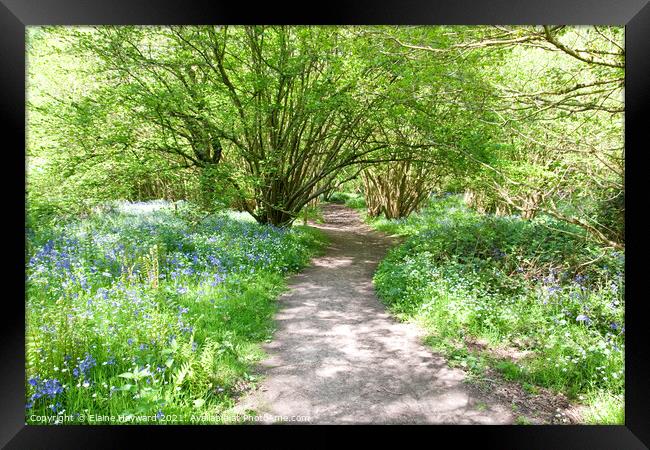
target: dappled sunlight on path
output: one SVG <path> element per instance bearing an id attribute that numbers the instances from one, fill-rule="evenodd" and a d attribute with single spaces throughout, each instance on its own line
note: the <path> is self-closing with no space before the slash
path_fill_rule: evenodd
<path id="1" fill-rule="evenodd" d="M 386 311 L 375 295 L 371 279 L 377 265 L 392 243 L 391 239 L 373 231 L 360 221 L 356 212 L 340 205 L 327 205 L 324 209 L 325 224 L 314 224 L 328 235 L 330 244 L 325 255 L 314 259 L 312 266 L 291 279 L 289 292 L 279 298 L 280 308 L 276 316 L 277 330 L 273 341 L 265 346 L 269 356 L 259 367 L 265 379 L 257 389 L 242 400 L 235 410 L 242 412 L 254 409 L 259 415 L 282 416 L 309 416 L 312 423 L 416 423 L 493 424 L 512 423 L 514 418 L 509 407 L 486 398 L 471 386 L 464 382 L 464 371 L 449 368 L 442 357 L 435 354 L 422 344 L 420 331 L 415 325 L 396 322 Z"/>

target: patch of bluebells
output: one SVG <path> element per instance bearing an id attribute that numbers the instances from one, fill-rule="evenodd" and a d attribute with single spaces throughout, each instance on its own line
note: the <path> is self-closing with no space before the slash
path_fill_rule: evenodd
<path id="1" fill-rule="evenodd" d="M 28 381 L 32 393 L 29 397 L 29 400 L 27 404 L 27 409 L 34 407 L 35 403 L 42 399 L 54 399 L 65 390 L 61 382 L 57 379 L 48 379 L 42 380 L 38 377 L 31 377 Z"/>
<path id="2" fill-rule="evenodd" d="M 76 377 L 87 378 L 89 374 L 91 369 L 96 366 L 96 361 L 94 357 L 90 354 L 86 354 L 84 358 L 79 361 L 78 366 L 73 369 L 73 375 Z"/>
<path id="3" fill-rule="evenodd" d="M 547 287 L 548 294 L 553 294 L 561 290 L 561 289 L 559 286 L 556 285 Z"/>
<path id="4" fill-rule="evenodd" d="M 45 387 L 30 386 L 38 398 L 54 391 L 65 407 L 63 383 L 81 383 L 82 388 L 91 378 L 97 382 L 105 376 L 112 387 L 124 380 L 109 378 L 127 370 L 135 358 L 159 360 L 162 349 L 175 339 L 189 341 L 195 328 L 194 317 L 187 306 L 169 306 L 166 295 L 172 293 L 175 301 L 184 304 L 186 296 L 192 291 L 197 301 L 204 300 L 216 309 L 220 298 L 211 291 L 217 288 L 225 292 L 244 277 L 256 276 L 260 272 L 283 273 L 297 268 L 308 260 L 311 250 L 305 245 L 304 232 L 257 224 L 241 213 L 216 214 L 193 227 L 187 217 L 176 213 L 167 202 L 121 202 L 83 219 L 55 225 L 45 230 L 29 230 L 28 239 L 27 287 L 28 291 L 27 309 L 28 339 L 43 343 L 44 349 L 29 353 L 28 370 L 31 380 L 50 379 Z M 146 261 L 155 245 L 157 249 L 159 289 L 153 288 Z M 90 344 L 99 340 L 105 348 L 94 349 Z M 116 354 L 109 353 L 108 346 L 118 350 Z"/>

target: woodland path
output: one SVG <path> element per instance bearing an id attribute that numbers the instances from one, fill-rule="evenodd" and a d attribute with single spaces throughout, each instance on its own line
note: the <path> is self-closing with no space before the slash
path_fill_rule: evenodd
<path id="1" fill-rule="evenodd" d="M 415 325 L 398 322 L 388 314 L 376 296 L 371 280 L 377 265 L 394 241 L 389 237 L 373 231 L 360 220 L 356 212 L 344 206 L 331 204 L 324 207 L 324 224 L 313 224 L 328 236 L 330 244 L 324 255 L 314 259 L 310 267 L 290 279 L 288 292 L 281 296 L 276 317 L 277 330 L 272 341 L 264 346 L 269 355 L 258 368 L 264 379 L 257 388 L 243 397 L 235 410 L 241 412 L 253 410 L 271 422 L 277 422 L 277 416 L 309 416 L 309 423 L 329 424 L 340 423 L 434 423 L 457 424 L 498 424 L 513 423 L 515 418 L 510 406 L 486 396 L 473 386 L 464 382 L 464 371 L 449 368 L 444 358 L 434 353 L 423 344 L 421 333 Z"/>

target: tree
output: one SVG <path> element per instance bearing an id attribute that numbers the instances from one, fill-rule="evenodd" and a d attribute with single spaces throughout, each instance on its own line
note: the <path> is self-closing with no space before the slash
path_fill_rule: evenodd
<path id="1" fill-rule="evenodd" d="M 143 127 L 127 144 L 130 150 L 137 152 L 160 152 L 172 156 L 184 166 L 200 169 L 201 191 L 210 196 L 216 184 L 227 184 L 233 188 L 240 205 L 262 223 L 289 225 L 304 205 L 332 187 L 340 168 L 372 161 L 372 154 L 386 145 L 368 142 L 376 127 L 376 119 L 396 77 L 393 68 L 399 63 L 395 58 L 373 57 L 368 43 L 354 36 L 354 29 L 337 27 L 105 27 L 75 32 L 71 39 L 75 48 L 95 55 L 101 62 L 99 70 L 109 82 L 91 96 L 95 98 L 111 98 L 103 107 L 112 108 L 117 104 L 129 115 L 128 123 Z"/>
<path id="2" fill-rule="evenodd" d="M 31 198 L 40 202 L 82 206 L 113 198 L 185 198 L 202 203 L 208 210 L 228 206 L 247 211 L 259 222 L 288 227 L 309 203 L 352 180 L 363 180 L 369 212 L 399 217 L 414 211 L 430 191 L 450 185 L 467 191 L 474 206 L 491 212 L 520 214 L 529 219 L 542 212 L 583 227 L 590 237 L 611 246 L 624 245 L 623 51 L 621 27 L 529 27 L 326 27 L 248 26 L 112 27 L 86 28 L 47 27 L 30 31 L 28 112 Z"/>
<path id="3" fill-rule="evenodd" d="M 481 78 L 489 84 L 489 101 L 484 105 L 492 114 L 490 134 L 493 144 L 490 151 L 482 156 L 469 152 L 469 157 L 482 167 L 467 183 L 473 205 L 483 209 L 507 213 L 520 212 L 524 218 L 533 218 L 539 211 L 584 228 L 589 237 L 609 246 L 622 247 L 624 242 L 624 151 L 622 134 L 624 65 L 623 30 L 618 27 L 519 26 L 515 27 L 461 27 L 450 31 L 453 44 L 443 48 L 436 41 L 394 39 L 407 51 L 418 51 L 436 54 L 479 55 L 478 66 L 484 66 Z M 495 54 L 501 59 L 500 64 L 494 64 Z"/>

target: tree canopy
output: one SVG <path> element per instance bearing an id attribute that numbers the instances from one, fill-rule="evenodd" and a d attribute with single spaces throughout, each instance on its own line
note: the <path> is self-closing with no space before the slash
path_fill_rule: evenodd
<path id="1" fill-rule="evenodd" d="M 103 26 L 95 27 L 29 27 L 28 34 L 28 189 L 31 217 L 58 211 L 86 209 L 108 199 L 188 198 L 209 209 L 232 207 L 249 212 L 258 222 L 289 227 L 307 204 L 347 183 L 358 186 L 365 193 L 370 213 L 400 218 L 417 209 L 432 191 L 463 191 L 479 209 L 530 218 L 541 212 L 583 227 L 588 237 L 615 248 L 624 246 L 623 29 L 615 27 L 339 26 L 179 26 L 165 27 Z"/>

